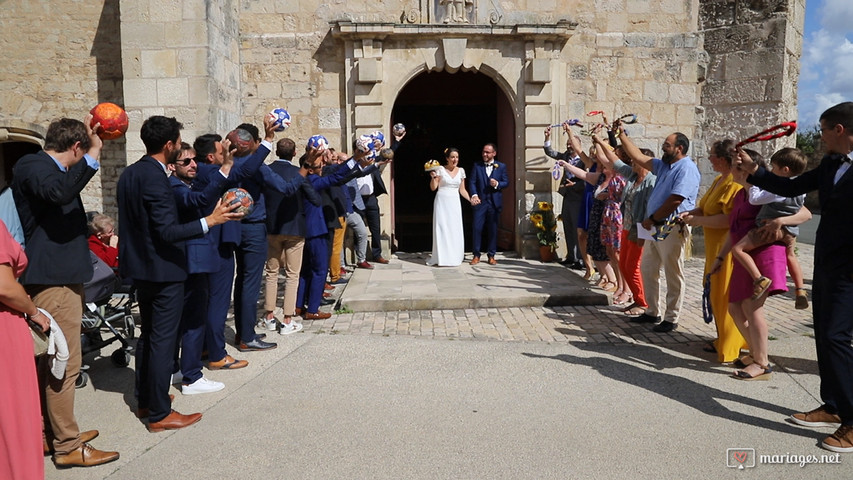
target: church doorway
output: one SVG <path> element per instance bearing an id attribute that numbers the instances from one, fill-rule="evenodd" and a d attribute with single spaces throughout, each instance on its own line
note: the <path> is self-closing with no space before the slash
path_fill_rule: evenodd
<path id="1" fill-rule="evenodd" d="M 408 132 L 397 150 L 392 167 L 392 203 L 393 243 L 396 251 L 415 252 L 429 252 L 432 247 L 432 215 L 434 194 L 429 187 L 429 174 L 423 171 L 423 164 L 432 158 L 444 163 L 444 148 L 454 147 L 460 151 L 459 165 L 469 175 L 474 164 L 481 161 L 481 149 L 487 143 L 497 144 L 497 160 L 507 164 L 510 186 L 504 192 L 503 201 L 504 209 L 499 223 L 498 246 L 500 250 L 512 250 L 514 246 L 515 208 L 515 121 L 507 98 L 494 81 L 485 74 L 460 71 L 456 73 L 438 72 L 425 72 L 414 78 L 399 93 L 392 112 L 392 123 L 404 123 Z M 466 253 L 471 250 L 471 235 L 472 213 L 471 206 L 463 198 L 462 203 Z"/>

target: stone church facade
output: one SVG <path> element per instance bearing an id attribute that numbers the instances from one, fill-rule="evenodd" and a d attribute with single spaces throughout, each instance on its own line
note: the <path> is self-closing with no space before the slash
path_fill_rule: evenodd
<path id="1" fill-rule="evenodd" d="M 283 135 L 302 143 L 312 134 L 322 134 L 344 152 L 354 136 L 404 123 L 408 131 L 391 166 L 382 173 L 391 194 L 380 197 L 384 250 L 429 251 L 432 200 L 421 164 L 451 146 L 459 148 L 462 168 L 470 168 L 484 143 L 496 143 L 499 160 L 508 164 L 511 186 L 505 191 L 500 233 L 501 248 L 534 257 L 538 247 L 525 215 L 537 200 L 560 202 L 542 147 L 544 127 L 600 109 L 614 117 L 632 112 L 640 120 L 628 130 L 637 143 L 656 152 L 667 134 L 680 130 L 692 140 L 691 155 L 698 160 L 706 186 L 714 176 L 705 161 L 708 143 L 725 136 L 740 138 L 771 125 L 796 118 L 796 94 L 805 0 L 378 0 L 107 0 L 84 2 L 66 0 L 0 0 L 0 36 L 5 66 L 0 71 L 0 156 L 5 180 L 20 154 L 36 147 L 50 120 L 64 116 L 80 118 L 95 104 L 106 100 L 125 106 L 132 122 L 125 138 L 108 142 L 102 156 L 103 169 L 84 191 L 87 208 L 115 215 L 115 185 L 122 168 L 144 154 L 138 131 L 143 119 L 155 114 L 174 116 L 184 123 L 184 140 L 209 132 L 225 133 L 244 120 L 260 125 L 260 118 L 274 107 L 286 107 L 294 121 Z M 560 151 L 566 138 L 555 133 L 552 141 Z M 762 146 L 769 151 L 790 139 Z"/>

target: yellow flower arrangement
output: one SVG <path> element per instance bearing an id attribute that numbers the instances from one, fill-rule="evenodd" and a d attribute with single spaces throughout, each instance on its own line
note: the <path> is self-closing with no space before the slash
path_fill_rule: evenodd
<path id="1" fill-rule="evenodd" d="M 545 246 L 549 246 L 553 249 L 556 249 L 557 237 L 557 220 L 554 214 L 551 202 L 537 202 L 536 208 L 530 213 L 529 218 L 534 226 L 537 230 L 537 237 L 540 245 Z"/>

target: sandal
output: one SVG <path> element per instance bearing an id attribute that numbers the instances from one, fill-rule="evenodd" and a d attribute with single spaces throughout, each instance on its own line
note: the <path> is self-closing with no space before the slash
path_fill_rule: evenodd
<path id="1" fill-rule="evenodd" d="M 744 370 L 736 370 L 732 375 L 733 378 L 740 380 L 748 381 L 761 380 L 763 381 L 768 380 L 771 378 L 773 371 L 771 365 L 762 365 L 755 363 L 762 368 L 762 373 L 756 375 L 752 375 L 748 373 Z"/>
<path id="2" fill-rule="evenodd" d="M 617 288 L 617 284 L 613 282 L 608 281 L 607 280 L 601 288 L 606 291 L 610 292 L 614 292 Z"/>
<path id="3" fill-rule="evenodd" d="M 613 305 L 623 305 L 627 303 L 632 301 L 632 297 L 631 293 L 627 292 L 623 292 L 614 296 Z"/>
<path id="4" fill-rule="evenodd" d="M 772 285 L 772 280 L 765 276 L 757 278 L 753 283 L 753 293 L 750 299 L 752 300 L 756 300 L 767 292 Z"/>
<path id="5" fill-rule="evenodd" d="M 624 313 L 631 316 L 638 315 L 642 315 L 645 311 L 645 307 L 635 306 L 630 309 L 625 311 Z"/>
<path id="6" fill-rule="evenodd" d="M 755 362 L 750 355 L 745 355 L 745 356 L 735 359 L 732 363 L 735 367 L 739 369 L 743 369 Z M 749 359 L 749 363 L 745 362 Z"/>

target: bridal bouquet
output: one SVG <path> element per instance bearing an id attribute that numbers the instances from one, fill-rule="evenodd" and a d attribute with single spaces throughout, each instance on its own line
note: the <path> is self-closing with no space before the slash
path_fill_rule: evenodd
<path id="1" fill-rule="evenodd" d="M 544 246 L 548 246 L 555 250 L 557 242 L 557 221 L 560 219 L 554 215 L 552 203 L 548 202 L 541 202 L 540 200 L 534 210 L 529 214 L 529 218 L 533 225 L 537 230 L 537 237 L 540 245 Z"/>

